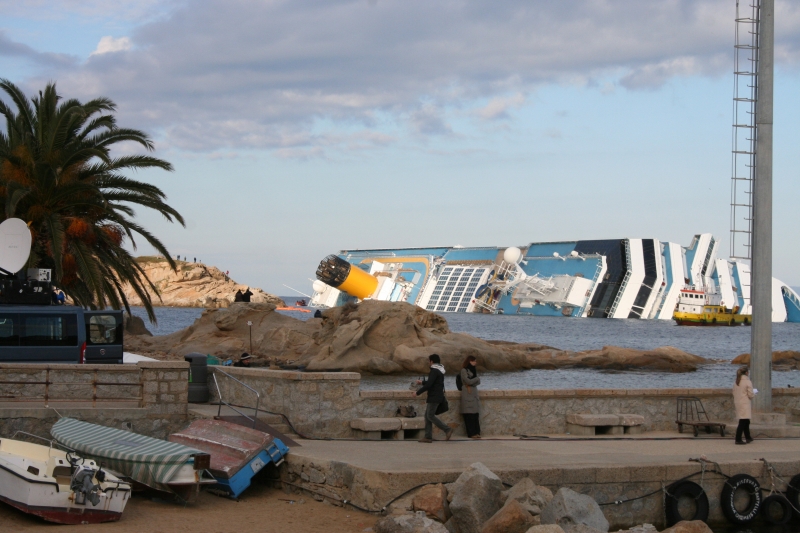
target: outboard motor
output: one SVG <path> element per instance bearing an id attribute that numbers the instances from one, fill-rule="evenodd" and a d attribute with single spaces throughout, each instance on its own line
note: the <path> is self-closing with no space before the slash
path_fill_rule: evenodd
<path id="1" fill-rule="evenodd" d="M 91 467 L 73 463 L 74 471 L 71 478 L 70 489 L 75 493 L 75 503 L 85 505 L 87 500 L 91 502 L 93 506 L 98 506 L 100 499 L 99 492 L 100 486 L 93 483 L 95 472 Z"/>

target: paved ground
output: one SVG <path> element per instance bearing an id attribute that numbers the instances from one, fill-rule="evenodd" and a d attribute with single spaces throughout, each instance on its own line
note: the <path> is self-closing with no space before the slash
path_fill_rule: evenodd
<path id="1" fill-rule="evenodd" d="M 370 470 L 389 472 L 462 471 L 471 464 L 479 460 L 492 470 L 519 470 L 554 467 L 617 466 L 647 466 L 684 463 L 703 454 L 709 459 L 720 463 L 756 461 L 763 457 L 770 461 L 800 461 L 800 439 L 761 439 L 745 446 L 735 446 L 733 438 L 707 437 L 694 438 L 665 432 L 618 440 L 610 438 L 586 439 L 571 439 L 555 436 L 549 439 L 525 440 L 511 437 L 498 439 L 437 441 L 431 444 L 425 444 L 414 441 L 321 441 L 301 440 L 302 447 L 291 450 L 295 456 L 339 461 Z"/>

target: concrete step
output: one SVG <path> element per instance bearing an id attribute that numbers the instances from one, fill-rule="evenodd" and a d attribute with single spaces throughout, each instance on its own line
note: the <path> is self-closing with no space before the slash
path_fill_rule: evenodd
<path id="1" fill-rule="evenodd" d="M 792 437 L 800 437 L 800 424 L 788 423 L 790 424 L 777 425 L 755 424 L 751 418 L 750 431 L 752 438 L 765 437 L 775 438 Z M 739 420 L 731 422 L 726 429 L 726 434 L 730 436 L 734 436 Z"/>
<path id="2" fill-rule="evenodd" d="M 787 418 L 786 414 L 780 413 L 753 413 L 751 417 L 751 425 L 770 426 L 786 426 Z"/>

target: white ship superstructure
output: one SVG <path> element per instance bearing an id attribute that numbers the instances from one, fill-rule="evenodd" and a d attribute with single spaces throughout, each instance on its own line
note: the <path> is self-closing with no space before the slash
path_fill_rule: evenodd
<path id="1" fill-rule="evenodd" d="M 408 302 L 435 312 L 475 312 L 575 317 L 648 319 L 671 320 L 683 289 L 690 287 L 731 308 L 738 307 L 741 314 L 750 314 L 750 266 L 744 261 L 718 258 L 719 242 L 712 234 L 696 234 L 688 246 L 652 239 L 637 238 L 533 243 L 518 247 L 447 247 L 363 250 L 344 250 L 321 263 L 310 306 L 333 307 L 358 298 Z M 785 283 L 773 278 L 773 321 L 800 321 L 800 297 Z M 334 262 L 339 270 L 335 274 L 331 269 Z"/>

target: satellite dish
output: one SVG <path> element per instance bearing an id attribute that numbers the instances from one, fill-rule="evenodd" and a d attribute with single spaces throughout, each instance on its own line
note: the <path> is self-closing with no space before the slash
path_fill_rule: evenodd
<path id="1" fill-rule="evenodd" d="M 504 252 L 503 257 L 506 262 L 510 264 L 517 264 L 522 260 L 523 255 L 520 249 L 516 247 L 508 247 Z"/>
<path id="2" fill-rule="evenodd" d="M 323 282 L 319 280 L 315 280 L 312 285 L 313 290 L 316 292 L 321 293 L 325 291 L 329 286 Z"/>
<path id="3" fill-rule="evenodd" d="M 27 225 L 23 220 L 16 218 L 11 218 L 0 223 L 0 268 L 12 274 L 21 270 L 25 265 L 29 257 L 32 240 L 31 233 Z"/>

